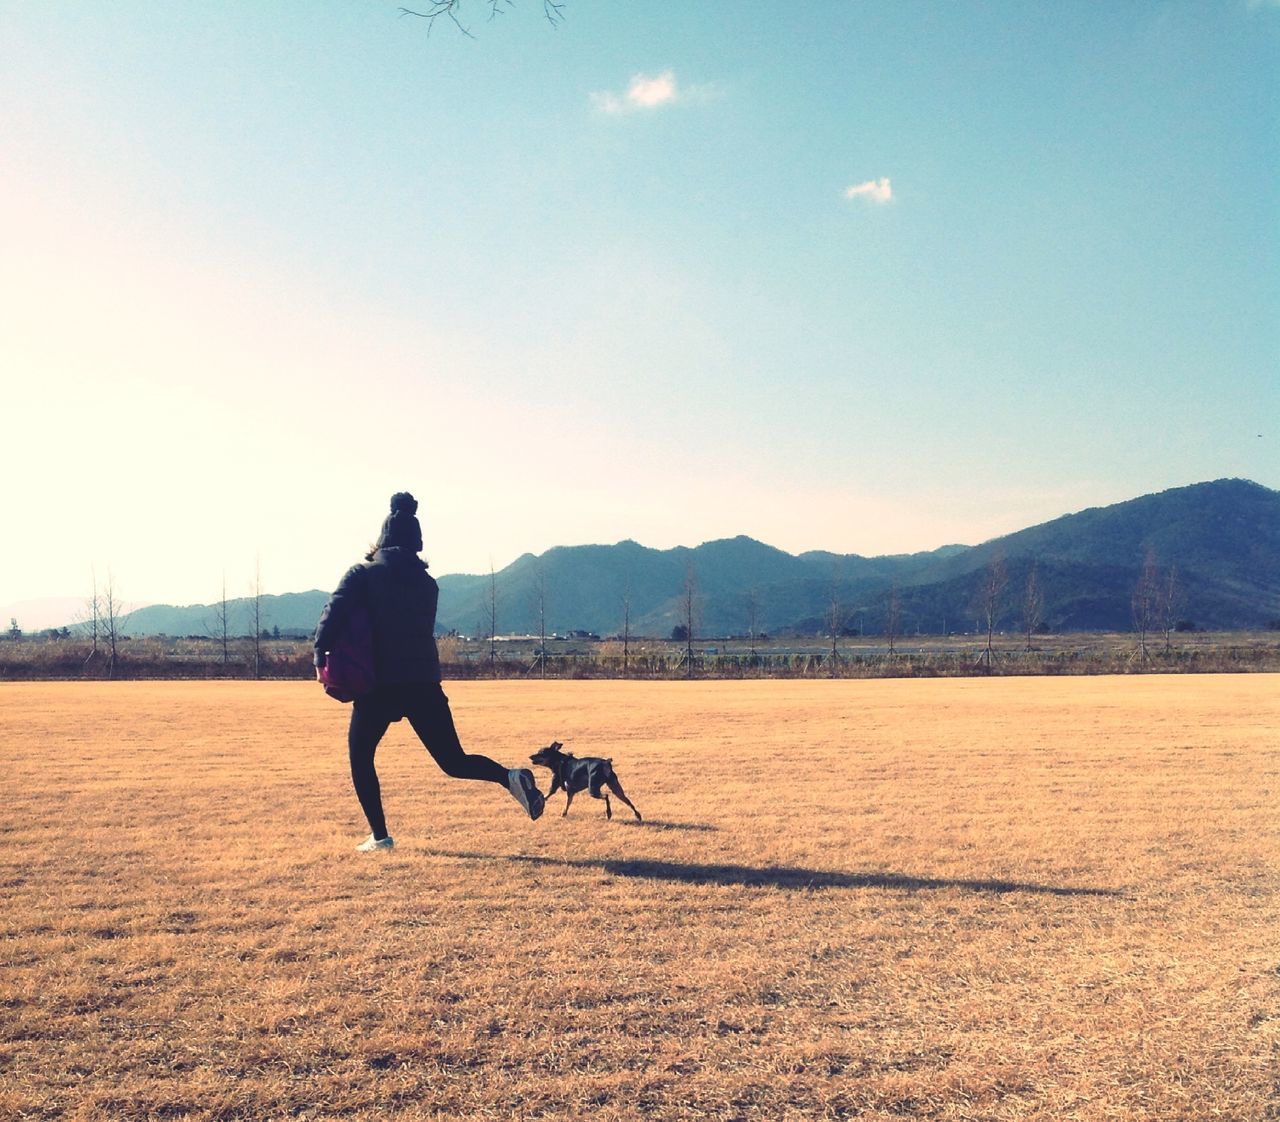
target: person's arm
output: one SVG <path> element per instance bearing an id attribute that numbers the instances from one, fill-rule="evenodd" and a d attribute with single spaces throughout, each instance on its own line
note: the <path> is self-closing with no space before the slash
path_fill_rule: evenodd
<path id="1" fill-rule="evenodd" d="M 363 595 L 363 580 L 364 566 L 356 565 L 347 571 L 321 613 L 314 638 L 313 660 L 318 678 L 325 664 L 327 652 L 330 646 L 330 636 L 334 627 L 345 620 L 354 603 L 358 603 Z"/>

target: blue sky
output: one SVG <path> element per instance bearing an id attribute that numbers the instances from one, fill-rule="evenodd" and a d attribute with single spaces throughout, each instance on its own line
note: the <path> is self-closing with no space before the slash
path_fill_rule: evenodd
<path id="1" fill-rule="evenodd" d="M 7 544 L 0 559 L 0 603 L 86 594 L 93 566 L 136 601 L 202 602 L 245 592 L 259 560 L 268 592 L 331 586 L 374 534 L 394 489 L 419 495 L 428 556 L 436 573 L 502 568 L 522 552 L 630 537 L 659 548 L 745 533 L 791 551 L 818 548 L 877 555 L 979 541 L 1087 506 L 1226 475 L 1280 487 L 1280 5 L 1260 3 L 612 3 L 571 0 L 555 29 L 525 0 L 491 23 L 476 0 L 462 12 L 474 39 L 376 2 L 48 4 L 0 4 L 0 321 Z"/>

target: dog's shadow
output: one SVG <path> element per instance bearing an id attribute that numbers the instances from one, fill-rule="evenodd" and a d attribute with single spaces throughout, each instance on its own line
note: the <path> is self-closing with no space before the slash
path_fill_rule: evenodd
<path id="1" fill-rule="evenodd" d="M 1126 897 L 1120 889 L 1050 885 L 999 879 L 966 879 L 927 877 L 892 872 L 876 873 L 846 872 L 787 866 L 751 866 L 732 864 L 698 864 L 646 859 L 569 859 L 530 855 L 507 855 L 431 850 L 433 856 L 470 860 L 503 861 L 536 866 L 605 871 L 613 875 L 703 885 L 762 887 L 795 890 L 832 889 L 880 889 L 914 891 L 935 891 L 952 889 L 995 894 L 1021 893 L 1071 897 Z"/>
<path id="2" fill-rule="evenodd" d="M 699 823 L 677 822 L 649 819 L 641 821 L 634 819 L 619 819 L 617 824 L 634 828 L 664 831 L 682 831 L 713 832 L 718 831 L 720 827 L 707 823 Z"/>

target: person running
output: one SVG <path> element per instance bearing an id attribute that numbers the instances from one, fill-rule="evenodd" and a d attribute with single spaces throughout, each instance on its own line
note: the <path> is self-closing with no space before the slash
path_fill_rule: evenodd
<path id="1" fill-rule="evenodd" d="M 355 848 L 363 852 L 393 848 L 394 841 L 387 831 L 374 759 L 376 748 L 390 724 L 406 718 L 439 767 L 450 777 L 494 782 L 505 787 L 534 821 L 544 810 L 544 800 L 529 769 L 504 767 L 487 757 L 463 751 L 441 681 L 441 671 L 434 634 L 439 587 L 419 555 L 423 545 L 415 498 L 405 491 L 391 496 L 390 513 L 384 521 L 374 549 L 344 575 L 320 616 L 313 644 L 317 679 L 321 679 L 332 637 L 354 608 L 362 606 L 371 622 L 376 687 L 354 701 L 348 735 L 350 765 L 356 793 L 372 834 Z"/>

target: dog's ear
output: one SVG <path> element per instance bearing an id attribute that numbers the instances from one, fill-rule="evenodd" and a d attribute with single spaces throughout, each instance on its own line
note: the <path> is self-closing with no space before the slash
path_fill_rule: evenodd
<path id="1" fill-rule="evenodd" d="M 557 751 L 561 750 L 563 746 L 561 742 L 553 741 L 549 748 Z"/>

